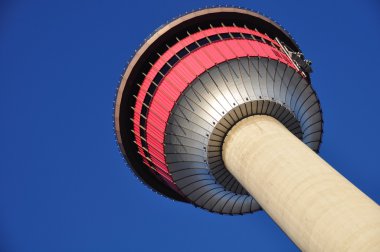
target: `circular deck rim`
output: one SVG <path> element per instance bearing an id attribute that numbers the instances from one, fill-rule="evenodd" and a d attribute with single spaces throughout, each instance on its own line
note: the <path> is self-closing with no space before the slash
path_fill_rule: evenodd
<path id="1" fill-rule="evenodd" d="M 137 152 L 133 148 L 133 142 L 131 137 L 125 136 L 131 133 L 121 130 L 123 124 L 128 124 L 130 119 L 127 111 L 130 109 L 127 102 L 122 102 L 132 98 L 135 81 L 139 72 L 141 73 L 141 68 L 145 65 L 147 60 L 162 41 L 166 41 L 174 34 L 182 30 L 192 22 L 206 22 L 211 20 L 215 20 L 218 16 L 224 15 L 229 12 L 231 16 L 238 15 L 247 19 L 258 20 L 267 26 L 268 30 L 264 29 L 261 31 L 277 35 L 276 36 L 293 50 L 301 52 L 299 47 L 287 31 L 274 21 L 256 12 L 250 10 L 234 7 L 211 7 L 191 12 L 179 17 L 157 29 L 144 43 L 136 52 L 125 70 L 117 90 L 114 106 L 114 129 L 117 141 L 120 151 L 135 175 L 152 189 L 162 195 L 178 201 L 189 202 L 186 198 L 176 192 L 172 189 L 165 185 L 146 169 L 135 169 L 139 166 L 144 166 L 143 163 L 138 161 Z"/>

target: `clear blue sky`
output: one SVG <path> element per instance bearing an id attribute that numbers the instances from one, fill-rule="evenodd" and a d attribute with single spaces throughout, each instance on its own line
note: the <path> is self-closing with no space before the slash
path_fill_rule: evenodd
<path id="1" fill-rule="evenodd" d="M 21 1 L 1 0 L 0 5 L 0 251 L 13 252 L 92 251 L 297 251 L 296 247 L 264 212 L 236 217 L 212 214 L 186 204 L 173 202 L 153 193 L 137 180 L 123 162 L 114 140 L 112 118 L 114 94 L 124 65 L 143 40 L 156 28 L 174 17 L 196 8 L 219 4 L 231 4 L 257 10 L 271 17 L 287 29 L 295 38 L 308 58 L 312 60 L 314 69 L 312 80 L 321 101 L 325 123 L 321 156 L 378 203 L 380 199 L 379 133 L 380 125 L 379 101 L 380 85 L 379 77 L 380 55 L 380 3 L 375 0 L 351 1 L 130 1 Z"/>

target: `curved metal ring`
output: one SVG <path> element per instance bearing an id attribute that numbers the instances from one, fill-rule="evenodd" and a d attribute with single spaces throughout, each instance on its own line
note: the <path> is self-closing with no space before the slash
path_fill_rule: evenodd
<path id="1" fill-rule="evenodd" d="M 176 185 L 187 198 L 194 204 L 209 211 L 227 214 L 241 214 L 260 210 L 260 206 L 227 172 L 224 177 L 218 177 L 217 173 L 222 165 L 221 156 L 209 154 L 216 149 L 221 148 L 223 137 L 233 125 L 243 118 L 255 114 L 267 114 L 276 118 L 313 150 L 318 151 L 322 132 L 321 112 L 318 100 L 310 85 L 297 71 L 285 64 L 268 58 L 250 57 L 243 57 L 230 60 L 217 65 L 206 71 L 190 84 L 181 95 L 171 113 L 165 132 L 165 144 L 166 162 L 171 175 Z"/>

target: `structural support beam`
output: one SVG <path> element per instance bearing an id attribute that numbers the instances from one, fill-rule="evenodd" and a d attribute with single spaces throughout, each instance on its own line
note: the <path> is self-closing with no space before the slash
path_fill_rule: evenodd
<path id="1" fill-rule="evenodd" d="M 225 139 L 223 146 L 223 160 L 227 168 L 234 176 L 257 201 L 261 206 L 302 251 L 380 251 L 380 209 L 378 205 L 345 178 L 285 128 L 280 122 L 270 116 L 256 115 L 242 120 L 232 128 Z"/>

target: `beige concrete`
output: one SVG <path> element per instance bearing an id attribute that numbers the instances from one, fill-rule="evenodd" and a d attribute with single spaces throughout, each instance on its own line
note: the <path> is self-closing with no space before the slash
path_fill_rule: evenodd
<path id="1" fill-rule="evenodd" d="M 262 207 L 302 251 L 380 251 L 380 207 L 287 130 L 280 122 L 270 116 L 254 116 L 243 120 L 233 127 L 226 138 L 223 147 L 223 159 L 227 168 L 231 172 L 259 203 Z"/>

